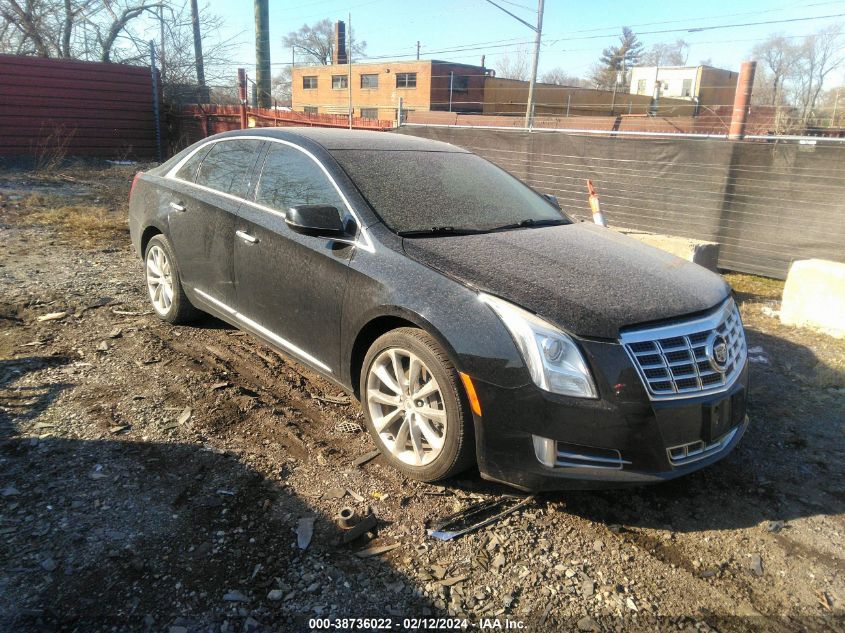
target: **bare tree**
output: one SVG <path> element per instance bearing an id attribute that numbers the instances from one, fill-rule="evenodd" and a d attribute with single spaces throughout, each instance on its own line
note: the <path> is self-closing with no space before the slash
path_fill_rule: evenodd
<path id="1" fill-rule="evenodd" d="M 165 51 L 166 73 L 163 78 L 164 84 L 179 85 L 194 85 L 197 81 L 195 65 L 195 54 L 192 17 L 188 3 L 174 4 L 165 7 Z M 228 86 L 233 82 L 232 60 L 238 47 L 239 33 L 227 39 L 221 39 L 219 34 L 223 31 L 224 21 L 222 17 L 211 12 L 207 4 L 198 11 L 199 27 L 203 35 L 203 52 L 204 72 L 207 84 Z"/>
<path id="2" fill-rule="evenodd" d="M 531 68 L 530 56 L 527 50 L 523 49 L 518 49 L 513 55 L 509 54 L 503 55 L 496 67 L 496 76 L 501 78 L 514 79 L 525 81 L 529 79 Z"/>
<path id="3" fill-rule="evenodd" d="M 282 38 L 282 45 L 286 47 L 295 47 L 295 55 L 304 55 L 307 62 L 324 65 L 331 64 L 334 42 L 334 25 L 329 19 L 323 19 L 311 25 L 304 25 L 297 30 L 289 33 Z M 365 56 L 367 43 L 363 41 L 357 41 L 352 30 L 347 29 L 347 41 L 352 43 L 351 49 L 347 47 L 353 58 Z"/>
<path id="4" fill-rule="evenodd" d="M 159 25 L 163 19 L 164 47 L 167 54 L 167 74 L 163 79 L 166 83 L 195 84 L 193 43 L 190 12 L 185 0 L 0 0 L 0 52 L 114 62 L 148 64 L 149 42 L 153 38 L 161 47 Z M 220 37 L 224 25 L 222 18 L 211 12 L 207 3 L 199 13 L 200 27 L 206 35 L 204 61 L 209 82 L 231 83 L 231 60 L 236 48 L 238 35 L 225 39 Z M 145 15 L 151 17 L 154 27 L 140 17 Z M 151 39 L 149 30 L 155 34 Z"/>
<path id="5" fill-rule="evenodd" d="M 683 66 L 687 64 L 690 46 L 684 39 L 678 39 L 673 42 L 663 42 L 652 45 L 642 56 L 640 63 L 647 66 Z"/>
<path id="6" fill-rule="evenodd" d="M 841 24 L 825 27 L 806 37 L 801 45 L 798 60 L 798 94 L 802 120 L 807 123 L 812 114 L 820 94 L 828 77 L 845 63 L 845 35 Z"/>
<path id="7" fill-rule="evenodd" d="M 590 82 L 584 79 L 570 74 L 560 67 L 557 67 L 545 72 L 541 76 L 541 82 L 555 85 L 577 87 L 589 87 Z"/>
<path id="8" fill-rule="evenodd" d="M 767 102 L 771 105 L 777 105 L 783 101 L 784 84 L 796 69 L 800 52 L 798 48 L 790 43 L 789 39 L 782 34 L 772 34 L 765 40 L 754 47 L 751 52 L 752 56 L 759 64 L 758 72 L 762 69 L 761 80 L 767 80 L 768 87 L 757 92 L 760 97 L 765 97 L 759 92 L 764 92 Z"/>
<path id="9" fill-rule="evenodd" d="M 286 106 L 290 106 L 292 95 L 291 70 L 289 66 L 285 66 L 284 69 L 273 78 L 271 86 L 271 93 L 273 98 L 279 105 Z"/>

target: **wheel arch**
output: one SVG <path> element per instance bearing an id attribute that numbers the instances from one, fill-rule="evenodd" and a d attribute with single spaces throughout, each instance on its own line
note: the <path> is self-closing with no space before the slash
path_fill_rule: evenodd
<path id="1" fill-rule="evenodd" d="M 165 234 L 164 230 L 156 224 L 152 223 L 145 227 L 141 234 L 139 245 L 139 255 L 142 260 L 144 259 L 147 246 L 150 240 L 156 235 Z"/>
<path id="2" fill-rule="evenodd" d="M 355 397 L 360 399 L 360 378 L 363 362 L 368 350 L 379 337 L 390 331 L 404 327 L 413 327 L 421 329 L 434 338 L 444 351 L 456 368 L 460 367 L 457 354 L 451 345 L 442 335 L 434 325 L 422 316 L 412 311 L 397 307 L 384 308 L 382 312 L 371 316 L 358 330 L 350 350 L 348 366 L 351 386 Z"/>

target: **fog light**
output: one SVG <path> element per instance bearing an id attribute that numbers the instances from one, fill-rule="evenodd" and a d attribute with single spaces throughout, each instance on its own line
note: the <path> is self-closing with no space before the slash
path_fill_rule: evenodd
<path id="1" fill-rule="evenodd" d="M 548 467 L 554 467 L 556 463 L 557 452 L 555 440 L 534 435 L 532 435 L 536 458 L 543 464 Z"/>

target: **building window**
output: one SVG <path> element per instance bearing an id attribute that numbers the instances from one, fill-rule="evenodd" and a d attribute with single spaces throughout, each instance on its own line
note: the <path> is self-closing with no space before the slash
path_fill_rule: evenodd
<path id="1" fill-rule="evenodd" d="M 368 119 L 378 119 L 378 108 L 361 108 L 361 118 Z"/>
<path id="2" fill-rule="evenodd" d="M 396 73 L 396 88 L 416 88 L 417 84 L 417 73 Z"/>
<path id="3" fill-rule="evenodd" d="M 684 79 L 682 89 L 682 97 L 691 97 L 692 81 L 691 79 Z"/>
<path id="4" fill-rule="evenodd" d="M 638 95 L 642 95 L 646 94 L 646 87 L 647 81 L 644 79 L 639 79 L 637 85 L 637 93 Z"/>
<path id="5" fill-rule="evenodd" d="M 348 89 L 348 75 L 332 75 L 332 89 Z"/>
<path id="6" fill-rule="evenodd" d="M 378 74 L 362 74 L 360 77 L 360 89 L 374 89 L 378 88 Z"/>
<path id="7" fill-rule="evenodd" d="M 303 76 L 303 89 L 317 89 L 317 76 Z"/>
<path id="8" fill-rule="evenodd" d="M 318 107 L 314 106 L 304 106 L 303 111 L 308 114 L 318 114 Z"/>
<path id="9" fill-rule="evenodd" d="M 458 75 L 456 74 L 451 76 L 451 88 L 453 92 L 468 92 L 468 76 L 464 75 Z"/>

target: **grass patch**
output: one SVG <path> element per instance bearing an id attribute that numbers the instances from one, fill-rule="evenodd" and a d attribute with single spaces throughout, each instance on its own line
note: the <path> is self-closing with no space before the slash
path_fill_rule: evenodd
<path id="1" fill-rule="evenodd" d="M 785 282 L 781 280 L 739 273 L 726 273 L 723 276 L 736 292 L 747 299 L 759 299 L 764 300 L 775 299 L 780 300 L 782 295 Z"/>
<path id="2" fill-rule="evenodd" d="M 19 217 L 24 223 L 54 227 L 65 237 L 80 240 L 86 244 L 100 243 L 125 238 L 128 233 L 128 222 L 125 212 L 118 212 L 104 205 L 84 200 L 69 202 L 67 197 L 33 194 L 22 202 Z"/>

